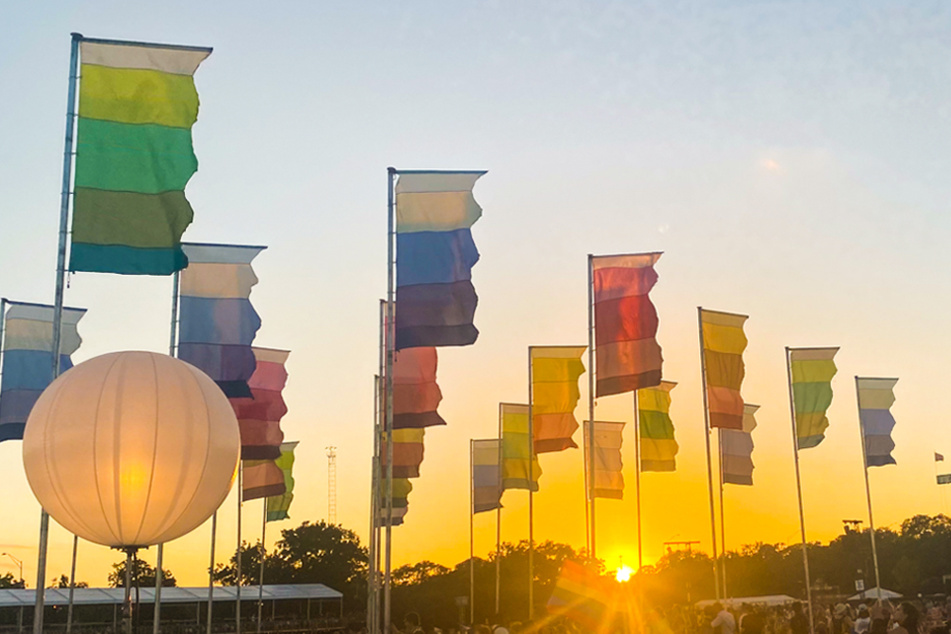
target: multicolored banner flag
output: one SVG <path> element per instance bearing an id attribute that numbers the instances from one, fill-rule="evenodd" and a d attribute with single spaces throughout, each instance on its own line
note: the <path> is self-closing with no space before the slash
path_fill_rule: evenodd
<path id="1" fill-rule="evenodd" d="M 891 453 L 895 446 L 891 433 L 896 421 L 890 411 L 891 405 L 896 401 L 893 390 L 899 379 L 887 378 L 864 378 L 856 377 L 857 398 L 867 467 L 881 466 L 897 463 Z"/>
<path id="2" fill-rule="evenodd" d="M 252 349 L 256 364 L 254 372 L 248 383 L 251 394 L 250 398 L 229 398 L 240 427 L 242 450 L 241 456 L 243 460 L 275 460 L 281 456 L 281 446 L 284 437 L 280 427 L 280 421 L 288 410 L 282 395 L 288 376 L 285 366 L 290 351 L 256 347 Z"/>
<path id="3" fill-rule="evenodd" d="M 564 564 L 547 605 L 547 610 L 551 615 L 563 616 L 578 623 L 584 632 L 614 632 L 614 621 L 619 603 L 616 599 L 618 592 L 617 587 L 609 581 L 603 578 L 594 570 L 586 568 L 578 563 L 568 560 Z"/>
<path id="4" fill-rule="evenodd" d="M 266 522 L 277 521 L 290 518 L 288 512 L 294 497 L 293 492 L 295 482 L 292 473 L 295 457 L 294 452 L 300 441 L 284 442 L 280 445 L 281 455 L 274 463 L 282 472 L 284 476 L 285 491 L 282 495 L 268 497 L 266 505 Z"/>
<path id="5" fill-rule="evenodd" d="M 392 525 L 396 526 L 404 523 L 404 519 L 408 511 L 408 496 L 413 487 L 411 480 L 404 478 L 393 478 Z M 378 514 L 378 526 L 387 526 L 386 513 L 386 482 L 384 478 L 382 484 L 380 498 L 380 510 Z"/>
<path id="6" fill-rule="evenodd" d="M 710 427 L 739 430 L 743 428 L 744 409 L 741 388 L 745 373 L 745 367 L 742 355 L 747 346 L 747 339 L 742 329 L 749 316 L 736 314 L 700 309 L 700 320 L 703 344 L 702 359 L 706 380 L 705 386 Z"/>
<path id="7" fill-rule="evenodd" d="M 531 375 L 532 422 L 535 453 L 555 452 L 578 446 L 571 438 L 579 426 L 574 414 L 574 410 L 580 398 L 579 378 L 585 370 L 581 357 L 587 346 L 534 346 L 530 349 Z"/>
<path id="8" fill-rule="evenodd" d="M 594 431 L 593 452 L 594 461 L 593 470 L 592 494 L 594 498 L 623 499 L 624 482 L 622 472 L 623 465 L 621 455 L 621 448 L 623 440 L 623 429 L 626 423 L 616 422 L 594 421 Z M 590 427 L 587 422 L 584 427 L 585 448 L 590 447 Z"/>
<path id="9" fill-rule="evenodd" d="M 789 358 L 798 449 L 814 448 L 824 440 L 824 431 L 830 426 L 826 413 L 831 404 L 833 395 L 831 381 L 837 371 L 834 361 L 834 357 L 839 347 L 829 348 L 789 348 Z"/>
<path id="10" fill-rule="evenodd" d="M 538 481 L 542 472 L 537 457 L 533 455 L 529 429 L 529 409 L 527 405 L 506 403 L 500 403 L 500 434 L 502 442 L 502 490 L 515 489 L 538 491 Z"/>
<path id="11" fill-rule="evenodd" d="M 680 448 L 675 439 L 673 424 L 669 414 L 671 399 L 670 392 L 678 383 L 662 380 L 658 386 L 638 390 L 637 395 L 640 442 L 640 468 L 642 472 L 671 472 L 676 470 L 676 455 Z"/>
<path id="12" fill-rule="evenodd" d="M 252 397 L 248 383 L 255 369 L 255 359 L 251 345 L 262 323 L 249 298 L 252 287 L 258 282 L 250 263 L 265 247 L 256 246 L 197 244 L 186 243 L 181 246 L 189 259 L 189 265 L 180 275 L 180 300 L 178 358 L 200 368 L 215 381 L 228 397 Z"/>
<path id="13" fill-rule="evenodd" d="M 720 429 L 720 450 L 722 479 L 724 484 L 734 484 L 751 486 L 753 482 L 752 476 L 754 468 L 751 456 L 754 448 L 752 433 L 756 426 L 755 413 L 759 409 L 758 405 L 745 404 L 744 409 L 743 426 L 741 430 Z"/>
<path id="14" fill-rule="evenodd" d="M 3 344 L 2 377 L 0 381 L 0 441 L 22 439 L 25 425 L 32 408 L 42 392 L 53 381 L 53 330 L 54 306 L 7 301 L 7 308 L 3 326 Z M 78 323 L 85 314 L 87 309 L 63 307 L 60 349 L 60 373 L 72 367 L 71 354 L 78 349 L 82 341 L 77 328 Z"/>
<path id="15" fill-rule="evenodd" d="M 424 457 L 424 444 L 425 428 L 408 428 L 404 429 L 393 429 L 393 478 L 418 478 L 420 474 L 420 467 Z M 388 453 L 385 435 L 381 444 L 381 461 L 383 473 L 387 472 L 387 461 Z"/>
<path id="16" fill-rule="evenodd" d="M 437 352 L 435 347 L 419 347 L 400 350 L 394 355 L 393 374 L 393 430 L 408 428 L 421 428 L 446 424 L 445 420 L 438 414 L 437 409 L 442 397 L 441 391 L 436 381 L 437 365 Z"/>
<path id="17" fill-rule="evenodd" d="M 482 211 L 471 193 L 475 183 L 486 171 L 458 172 L 415 171 L 400 172 L 396 188 L 396 302 L 395 349 L 435 346 L 462 346 L 474 343 L 479 333 L 473 324 L 477 298 L 471 279 L 471 269 L 480 258 L 469 229 L 481 217 Z"/>
<path id="18" fill-rule="evenodd" d="M 936 452 L 934 454 L 934 458 L 935 462 L 943 461 L 944 460 L 944 456 L 943 455 Z"/>
<path id="19" fill-rule="evenodd" d="M 951 474 L 940 474 L 936 476 L 938 485 L 951 484 Z"/>
<path id="20" fill-rule="evenodd" d="M 502 491 L 500 461 L 501 445 L 500 439 L 489 439 L 471 440 L 470 447 L 470 459 L 472 479 L 472 513 L 478 513 L 501 508 L 501 499 Z"/>
<path id="21" fill-rule="evenodd" d="M 192 127 L 198 117 L 199 101 L 193 77 L 199 65 L 213 49 L 85 39 L 80 44 L 81 62 L 70 261 L 69 270 L 129 274 L 167 275 L 185 267 L 188 261 L 180 246 L 181 235 L 193 219 L 193 211 L 183 191 L 198 165 L 192 146 Z"/>
<path id="22" fill-rule="evenodd" d="M 242 465 L 242 500 L 247 501 L 267 497 L 274 497 L 283 495 L 286 491 L 285 477 L 283 472 L 274 460 L 243 460 Z"/>
<path id="23" fill-rule="evenodd" d="M 656 339 L 658 315 L 648 295 L 658 279 L 654 267 L 662 253 L 646 253 L 633 255 L 591 256 L 590 261 L 594 291 L 594 313 L 596 344 L 596 393 L 598 397 L 633 391 L 660 384 L 662 375 L 662 351 Z"/>

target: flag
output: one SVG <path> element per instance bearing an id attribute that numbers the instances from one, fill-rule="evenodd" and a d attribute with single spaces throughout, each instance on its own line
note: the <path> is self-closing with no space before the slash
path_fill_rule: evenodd
<path id="1" fill-rule="evenodd" d="M 826 414 L 828 408 L 831 404 L 833 395 L 831 381 L 837 371 L 833 358 L 840 348 L 797 348 L 789 349 L 795 419 L 798 449 L 813 448 L 823 441 L 825 431 L 829 424 Z"/>
<path id="2" fill-rule="evenodd" d="M 403 524 L 405 516 L 408 510 L 408 496 L 413 487 L 411 481 L 405 478 L 393 478 L 392 525 L 395 526 Z M 386 478 L 381 481 L 380 504 L 380 508 L 378 516 L 378 526 L 384 526 L 387 524 L 386 517 Z"/>
<path id="3" fill-rule="evenodd" d="M 947 484 L 951 484 L 951 474 L 941 474 L 937 476 L 937 484 L 940 485 Z"/>
<path id="4" fill-rule="evenodd" d="M 578 446 L 571 438 L 579 426 L 573 412 L 580 398 L 579 379 L 585 370 L 581 358 L 586 346 L 543 346 L 530 348 L 531 370 L 531 387 L 534 446 L 536 453 L 554 452 Z"/>
<path id="5" fill-rule="evenodd" d="M 596 344 L 596 397 L 606 396 L 658 385 L 662 375 L 662 353 L 656 338 L 658 323 L 657 311 L 647 295 L 658 279 L 654 266 L 662 253 L 609 256 L 592 256 L 591 262 L 594 291 L 594 313 Z"/>
<path id="6" fill-rule="evenodd" d="M 710 427 L 742 430 L 744 414 L 743 400 L 740 392 L 745 373 L 745 368 L 742 354 L 747 346 L 747 339 L 743 331 L 743 326 L 749 316 L 700 309 L 700 316 L 703 344 L 702 359 L 706 380 L 705 386 Z"/>
<path id="7" fill-rule="evenodd" d="M 437 363 L 437 352 L 435 347 L 419 347 L 400 350 L 394 355 L 393 374 L 393 430 L 408 428 L 420 428 L 447 424 L 437 411 L 438 405 L 443 397 L 436 381 Z"/>
<path id="8" fill-rule="evenodd" d="M 473 323 L 477 297 L 471 281 L 471 269 L 480 258 L 469 229 L 481 216 L 482 211 L 472 195 L 473 184 L 486 172 L 401 172 L 396 187 L 396 294 L 395 349 L 434 346 L 460 346 L 473 344 L 479 334 Z"/>
<path id="9" fill-rule="evenodd" d="M 640 442 L 640 468 L 642 472 L 671 472 L 676 470 L 676 455 L 680 448 L 675 439 L 674 428 L 669 412 L 671 401 L 670 392 L 678 383 L 662 380 L 658 386 L 638 390 L 638 411 Z"/>
<path id="10" fill-rule="evenodd" d="M 266 521 L 276 521 L 290 518 L 288 512 L 294 497 L 293 493 L 294 483 L 292 472 L 295 457 L 294 452 L 300 441 L 294 441 L 280 444 L 281 456 L 273 462 L 282 471 L 284 478 L 285 492 L 279 496 L 271 496 L 267 498 L 266 507 Z"/>
<path id="11" fill-rule="evenodd" d="M 425 428 L 393 429 L 393 478 L 418 478 L 420 474 L 420 467 L 424 457 L 424 442 Z M 381 455 L 382 473 L 387 474 L 387 464 L 388 452 L 385 433 L 381 445 Z"/>
<path id="12" fill-rule="evenodd" d="M 286 491 L 284 473 L 274 460 L 243 460 L 242 465 L 242 500 L 247 501 L 260 498 L 282 496 Z"/>
<path id="13" fill-rule="evenodd" d="M 501 498 L 502 492 L 500 462 L 500 439 L 491 439 L 471 440 L 470 456 L 472 475 L 472 514 L 501 508 Z"/>
<path id="14" fill-rule="evenodd" d="M 617 590 L 595 572 L 573 561 L 569 560 L 564 563 L 546 607 L 549 614 L 566 617 L 578 623 L 584 632 L 613 632 L 612 626 L 616 611 L 616 600 Z"/>
<path id="15" fill-rule="evenodd" d="M 42 392 L 53 381 L 53 332 L 54 306 L 7 301 L 8 306 L 3 325 L 3 344 L 2 377 L 0 381 L 0 441 L 22 439 L 25 425 L 32 408 Z M 72 367 L 71 354 L 79 348 L 81 339 L 76 325 L 85 314 L 87 309 L 63 307 L 60 349 L 60 373 Z"/>
<path id="16" fill-rule="evenodd" d="M 936 452 L 934 454 L 934 458 L 935 462 L 943 461 L 944 460 L 944 456 L 943 455 Z"/>
<path id="17" fill-rule="evenodd" d="M 523 489 L 538 491 L 538 481 L 542 472 L 537 457 L 533 455 L 529 433 L 528 405 L 501 403 L 500 407 L 502 450 L 502 490 L 515 489 Z"/>
<path id="18" fill-rule="evenodd" d="M 720 429 L 720 450 L 722 479 L 725 484 L 753 485 L 752 475 L 754 467 L 751 457 L 754 447 L 752 432 L 757 425 L 755 418 L 755 412 L 759 409 L 758 405 L 745 404 L 744 409 L 743 426 L 741 430 L 725 429 Z"/>
<path id="19" fill-rule="evenodd" d="M 258 282 L 250 263 L 266 247 L 252 246 L 185 243 L 182 247 L 189 260 L 189 265 L 180 275 L 180 300 L 178 358 L 197 367 L 210 376 L 229 397 L 251 397 L 248 381 L 255 370 L 255 359 L 251 345 L 262 323 L 249 298 L 252 287 Z"/>
<path id="20" fill-rule="evenodd" d="M 624 482 L 622 472 L 623 465 L 621 456 L 622 434 L 625 423 L 619 422 L 594 421 L 594 430 L 593 453 L 594 458 L 593 475 L 593 482 L 590 483 L 593 498 L 623 499 Z M 589 423 L 585 423 L 584 432 L 585 448 L 591 447 Z"/>
<path id="21" fill-rule="evenodd" d="M 69 270 L 129 274 L 168 275 L 188 265 L 180 244 L 182 234 L 193 218 L 193 211 L 183 192 L 198 164 L 192 146 L 192 127 L 198 117 L 199 101 L 193 77 L 200 63 L 210 54 L 212 49 L 84 39 L 80 44 L 81 61 L 70 261 Z"/>
<path id="22" fill-rule="evenodd" d="M 896 422 L 889 409 L 895 400 L 893 389 L 899 379 L 881 378 L 862 378 L 856 377 L 858 406 L 866 459 L 866 467 L 881 466 L 897 463 L 890 452 L 896 447 L 890 435 Z"/>
<path id="23" fill-rule="evenodd" d="M 282 394 L 288 376 L 285 366 L 290 351 L 255 347 L 251 349 L 255 360 L 255 369 L 248 383 L 251 394 L 251 398 L 233 398 L 229 399 L 238 420 L 241 438 L 241 456 L 243 460 L 278 459 L 282 453 L 280 448 L 284 438 L 280 426 L 280 421 L 288 410 Z"/>

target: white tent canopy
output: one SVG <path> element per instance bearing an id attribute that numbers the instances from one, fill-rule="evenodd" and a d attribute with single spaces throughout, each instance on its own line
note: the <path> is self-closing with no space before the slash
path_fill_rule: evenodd
<path id="1" fill-rule="evenodd" d="M 751 605 L 776 606 L 794 603 L 801 600 L 787 595 L 761 595 L 763 596 L 743 597 L 737 597 L 721 600 L 718 602 L 726 606 Z M 702 608 L 712 605 L 718 601 L 715 600 L 709 599 L 700 601 L 695 604 L 697 607 Z"/>
<path id="2" fill-rule="evenodd" d="M 851 602 L 854 601 L 877 600 L 879 596 L 877 587 L 875 588 L 871 588 L 850 597 L 845 601 Z M 881 591 L 881 598 L 890 600 L 902 598 L 902 595 L 896 592 L 882 588 Z"/>

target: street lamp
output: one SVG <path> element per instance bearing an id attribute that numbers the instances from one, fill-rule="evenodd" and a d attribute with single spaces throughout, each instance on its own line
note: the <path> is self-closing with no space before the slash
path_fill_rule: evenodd
<path id="1" fill-rule="evenodd" d="M 19 579 L 22 583 L 23 579 L 23 562 L 11 554 L 6 552 L 2 552 L 4 553 L 0 553 L 0 556 L 7 556 L 16 563 L 19 567 Z"/>

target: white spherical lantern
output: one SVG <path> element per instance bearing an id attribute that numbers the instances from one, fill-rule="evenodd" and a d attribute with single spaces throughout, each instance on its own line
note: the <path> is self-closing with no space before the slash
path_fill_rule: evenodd
<path id="1" fill-rule="evenodd" d="M 117 352 L 90 359 L 64 373 L 44 391 L 31 412 L 24 431 L 23 458 L 29 484 L 44 509 L 65 528 L 88 541 L 119 548 L 141 547 L 170 541 L 198 527 L 222 504 L 234 482 L 240 451 L 240 433 L 233 409 L 219 387 L 199 369 L 172 357 L 149 352 Z"/>

